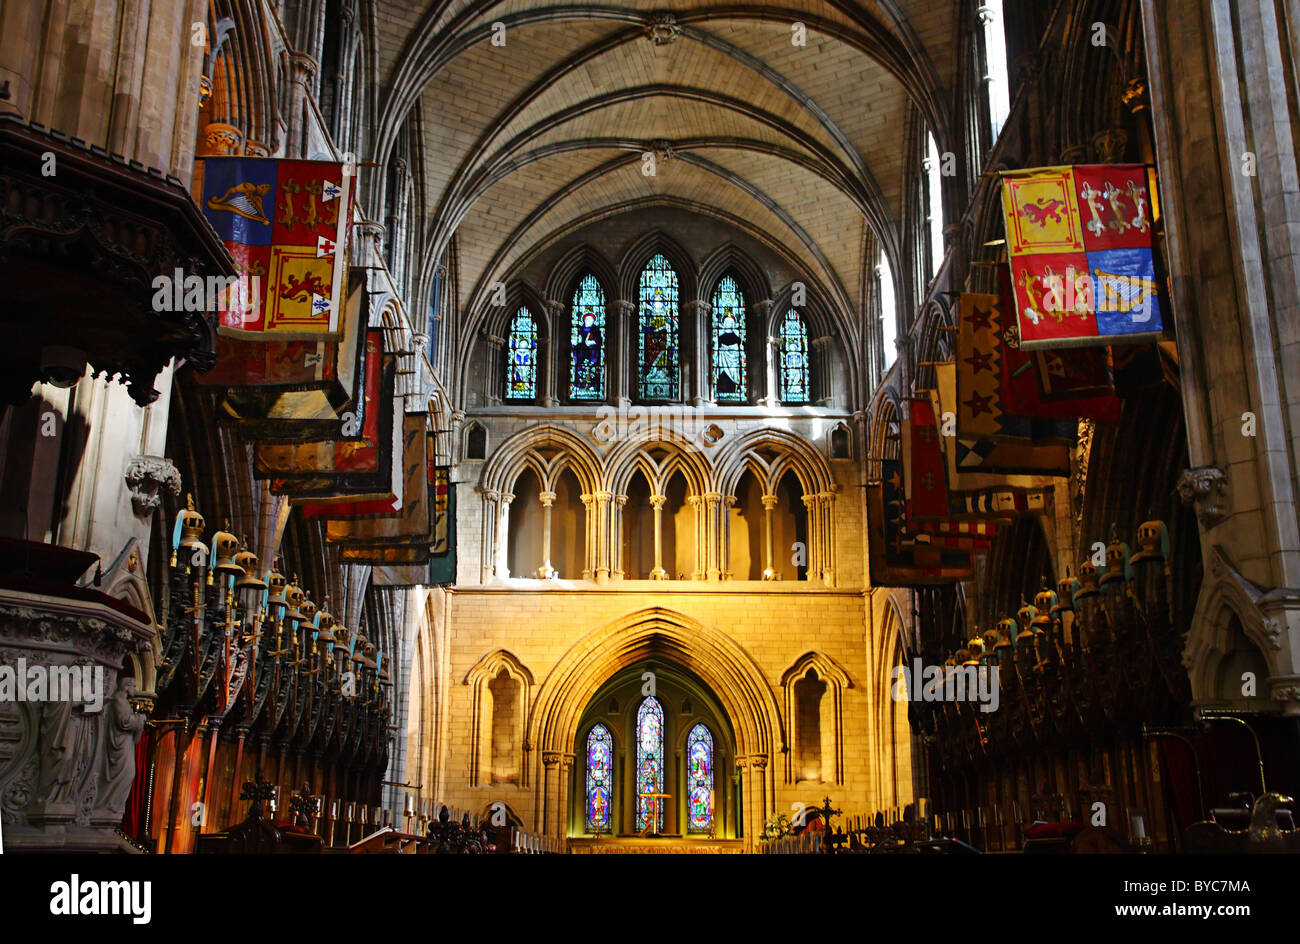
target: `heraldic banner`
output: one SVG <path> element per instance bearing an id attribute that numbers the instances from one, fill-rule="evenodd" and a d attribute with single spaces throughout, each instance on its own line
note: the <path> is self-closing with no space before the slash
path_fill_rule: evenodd
<path id="1" fill-rule="evenodd" d="M 1151 179 L 1145 166 L 1116 164 L 1048 167 L 1003 173 L 1003 208 L 1020 343 L 1026 349 L 1147 341 L 1159 336 L 1163 330 L 1162 291 L 1152 247 Z"/>
<path id="2" fill-rule="evenodd" d="M 252 158 L 205 158 L 201 208 L 248 282 L 262 290 L 246 293 L 247 302 L 221 314 L 222 335 L 253 340 L 313 340 L 338 331 L 346 292 L 347 238 L 350 223 L 353 179 L 344 164 L 333 162 Z"/>

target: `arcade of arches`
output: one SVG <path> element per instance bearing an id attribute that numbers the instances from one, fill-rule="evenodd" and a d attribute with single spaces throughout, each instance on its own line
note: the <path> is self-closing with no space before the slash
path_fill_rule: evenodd
<path id="1" fill-rule="evenodd" d="M 1090 832 L 1084 847 L 1184 851 L 1187 829 L 1238 791 L 1300 790 L 1300 391 L 1296 153 L 1298 18 L 1289 0 L 776 0 L 762 4 L 565 0 L 0 0 L 0 662 L 104 667 L 105 714 L 0 700 L 0 811 L 9 848 L 194 852 L 225 848 L 248 809 L 244 781 L 304 821 L 316 847 L 352 847 L 383 827 L 424 835 L 440 805 L 509 825 L 551 851 L 760 851 L 797 809 L 831 803 L 849 817 L 927 808 L 931 827 L 982 849 L 1023 849 L 1028 825 L 1106 802 L 1113 829 Z M 984 320 L 1008 273 L 1001 173 L 1126 164 L 1142 250 L 1150 255 L 1162 331 L 1039 350 Z M 1001 686 L 982 701 L 928 699 L 897 670 L 946 666 L 997 671 Z M 191 303 L 187 278 L 238 282 L 211 305 Z M 1083 188 L 1077 198 L 1096 215 L 1128 198 Z"/>

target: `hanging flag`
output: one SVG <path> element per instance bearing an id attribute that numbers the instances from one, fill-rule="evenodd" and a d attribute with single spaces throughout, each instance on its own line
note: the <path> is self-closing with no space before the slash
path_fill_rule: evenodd
<path id="1" fill-rule="evenodd" d="M 971 576 L 974 570 L 970 551 L 934 544 L 928 535 L 918 535 L 909 529 L 905 513 L 905 500 L 901 461 L 897 459 L 882 460 L 882 481 L 868 487 L 869 568 L 872 584 L 880 586 L 904 586 L 946 583 Z"/>
<path id="2" fill-rule="evenodd" d="M 263 290 L 247 304 L 222 314 L 221 323 L 229 337 L 256 334 L 314 336 L 339 331 L 347 263 L 345 251 L 351 215 L 353 178 L 339 162 L 230 157 L 203 158 L 202 212 L 230 252 L 242 274 L 259 276 Z"/>
<path id="3" fill-rule="evenodd" d="M 1149 340 L 1163 332 L 1162 289 L 1152 245 L 1153 223 L 1149 190 L 1155 180 L 1144 165 L 1113 165 L 1051 166 L 1003 173 L 1003 208 L 1020 346 L 1027 350 Z"/>
<path id="4" fill-rule="evenodd" d="M 365 377 L 362 383 L 363 395 L 348 406 L 330 439 L 292 444 L 256 444 L 254 451 L 254 478 L 271 479 L 271 492 L 316 503 L 341 504 L 380 502 L 379 510 L 392 511 L 401 497 L 401 473 L 403 400 L 396 395 L 395 359 L 383 351 L 382 329 L 367 332 Z"/>
<path id="5" fill-rule="evenodd" d="M 1009 271 L 1004 267 L 999 268 L 999 322 L 1002 327 L 1000 334 L 1000 390 L 1002 405 L 1007 413 L 1019 416 L 1046 419 L 1074 420 L 1085 417 L 1107 422 L 1118 421 L 1121 402 L 1115 394 L 1110 348 L 1104 346 L 1070 349 L 1026 350 L 1020 346 L 1017 326 L 1001 314 L 1014 310 L 1014 298 Z"/>
<path id="6" fill-rule="evenodd" d="M 329 520 L 326 525 L 326 541 L 350 547 L 426 544 L 429 527 L 427 476 L 427 413 L 407 413 L 403 428 L 403 487 L 400 505 L 392 514 L 367 518 L 350 517 L 342 520 Z"/>
<path id="7" fill-rule="evenodd" d="M 957 338 L 955 414 L 956 425 L 955 456 L 958 472 L 981 472 L 1068 475 L 1069 452 L 1078 423 L 1038 416 L 1022 416 L 1007 412 L 1003 400 L 1004 348 L 1002 314 L 997 295 L 965 293 L 960 298 Z"/>

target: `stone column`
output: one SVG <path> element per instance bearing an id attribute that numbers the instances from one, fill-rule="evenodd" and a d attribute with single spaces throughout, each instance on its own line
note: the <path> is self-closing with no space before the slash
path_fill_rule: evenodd
<path id="1" fill-rule="evenodd" d="M 730 535 L 731 509 L 735 507 L 737 500 L 735 496 L 724 496 L 719 511 L 718 527 L 719 549 L 719 564 L 721 579 L 728 580 L 733 577 L 730 567 Z"/>
<path id="2" fill-rule="evenodd" d="M 595 535 L 596 547 L 594 575 L 597 582 L 603 584 L 608 582 L 611 574 L 611 536 L 612 530 L 611 513 L 613 493 L 604 489 L 593 494 L 596 524 Z"/>
<path id="3" fill-rule="evenodd" d="M 712 305 L 702 300 L 694 300 L 684 304 L 681 328 L 682 350 L 681 365 L 681 399 L 699 408 L 715 401 L 711 380 L 711 327 Z"/>
<path id="4" fill-rule="evenodd" d="M 505 579 L 509 577 L 508 560 L 509 533 L 508 529 L 509 507 L 515 496 L 510 493 L 501 493 L 499 501 L 499 516 L 496 534 L 495 561 L 495 572 L 498 577 Z"/>
<path id="5" fill-rule="evenodd" d="M 318 64 L 311 56 L 291 51 L 288 53 L 290 66 L 290 87 L 286 157 L 302 159 L 307 157 L 307 130 L 304 125 L 305 103 L 306 99 L 313 96 L 313 90 L 318 69 Z"/>
<path id="6" fill-rule="evenodd" d="M 774 563 L 774 510 L 779 501 L 778 495 L 763 495 L 761 499 L 765 512 L 764 518 L 765 536 L 765 564 L 762 574 L 762 579 L 768 581 L 777 579 Z"/>
<path id="7" fill-rule="evenodd" d="M 566 843 L 570 822 L 570 817 L 572 777 L 572 769 L 576 755 L 569 753 L 565 753 L 560 756 L 558 771 L 558 807 L 555 819 L 555 836 L 560 843 Z"/>
<path id="8" fill-rule="evenodd" d="M 551 579 L 556 575 L 551 562 L 551 528 L 552 506 L 557 494 L 551 491 L 543 491 L 538 495 L 543 509 L 543 544 L 542 551 L 543 563 L 536 575 L 542 579 Z"/>
<path id="9" fill-rule="evenodd" d="M 486 490 L 482 492 L 483 502 L 480 555 L 481 565 L 481 582 L 485 584 L 491 582 L 496 557 L 495 550 L 499 512 L 500 493 L 494 490 Z"/>
<path id="10" fill-rule="evenodd" d="M 766 335 L 764 343 L 765 352 L 763 369 L 766 388 L 766 395 L 761 402 L 769 408 L 777 408 L 780 404 L 780 338 Z"/>
<path id="11" fill-rule="evenodd" d="M 559 406 L 562 398 L 567 397 L 571 356 L 571 326 L 568 319 L 568 307 L 564 302 L 547 299 L 545 305 L 551 327 L 544 338 L 539 337 L 539 351 L 541 355 L 538 395 L 543 405 L 549 407 Z"/>
<path id="12" fill-rule="evenodd" d="M 584 529 L 585 539 L 584 558 L 585 564 L 582 574 L 582 579 L 587 580 L 593 579 L 596 569 L 596 560 L 597 546 L 595 537 L 596 531 L 596 516 L 594 495 L 585 492 L 580 497 L 585 509 L 584 518 Z"/>
<path id="13" fill-rule="evenodd" d="M 558 811 L 559 780 L 562 774 L 560 763 L 562 756 L 559 752 L 545 751 L 542 757 L 544 770 L 543 777 L 542 806 L 538 831 L 543 835 L 550 835 L 555 827 Z"/>
<path id="14" fill-rule="evenodd" d="M 721 520 L 725 515 L 724 496 L 720 493 L 707 493 L 702 497 L 704 521 L 705 579 L 711 582 L 721 581 L 725 562 L 721 558 L 723 542 L 722 534 L 725 530 L 725 520 Z"/>
<path id="15" fill-rule="evenodd" d="M 775 395 L 772 380 L 773 361 L 767 332 L 773 304 L 770 298 L 753 303 L 747 310 L 746 329 L 746 355 L 748 359 L 748 402 L 755 404 L 771 403 L 771 398 Z"/>
<path id="16" fill-rule="evenodd" d="M 628 495 L 614 495 L 611 510 L 611 574 L 614 579 L 620 580 L 626 577 L 622 555 L 623 513 L 628 499 Z"/>
<path id="17" fill-rule="evenodd" d="M 687 496 L 687 502 L 695 511 L 695 568 L 692 573 L 692 580 L 705 580 L 707 555 L 706 546 L 706 527 L 703 499 L 699 496 Z"/>
<path id="18" fill-rule="evenodd" d="M 505 376 L 503 372 L 506 364 L 506 339 L 492 334 L 485 334 L 489 352 L 489 363 L 485 374 L 484 399 L 488 405 L 500 406 L 503 401 L 504 382 L 499 379 Z"/>
<path id="19" fill-rule="evenodd" d="M 616 402 L 629 399 L 636 382 L 633 367 L 636 331 L 635 317 L 636 304 L 623 300 L 614 300 L 608 304 L 606 324 L 606 370 L 607 374 L 606 399 L 612 399 Z"/>
<path id="20" fill-rule="evenodd" d="M 654 511 L 654 567 L 650 575 L 651 580 L 661 580 L 670 579 L 668 572 L 662 567 L 662 517 L 663 507 L 667 500 L 666 496 L 660 495 L 651 495 L 650 501 Z"/>

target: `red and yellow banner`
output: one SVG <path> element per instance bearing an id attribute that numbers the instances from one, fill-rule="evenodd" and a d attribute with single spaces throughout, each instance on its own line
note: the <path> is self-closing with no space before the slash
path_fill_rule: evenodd
<path id="1" fill-rule="evenodd" d="M 1157 272 L 1152 243 L 1153 220 L 1150 193 L 1154 178 L 1145 166 L 1116 164 L 1045 167 L 1003 173 L 1002 197 L 1020 346 L 1027 349 L 1143 341 L 1159 336 L 1163 329 L 1162 290 Z"/>
<path id="2" fill-rule="evenodd" d="M 353 181 L 346 165 L 334 162 L 228 157 L 204 158 L 201 209 L 234 258 L 242 276 L 259 278 L 262 290 L 221 314 L 221 325 L 229 337 L 256 334 L 309 337 L 338 331 L 344 291 Z"/>

